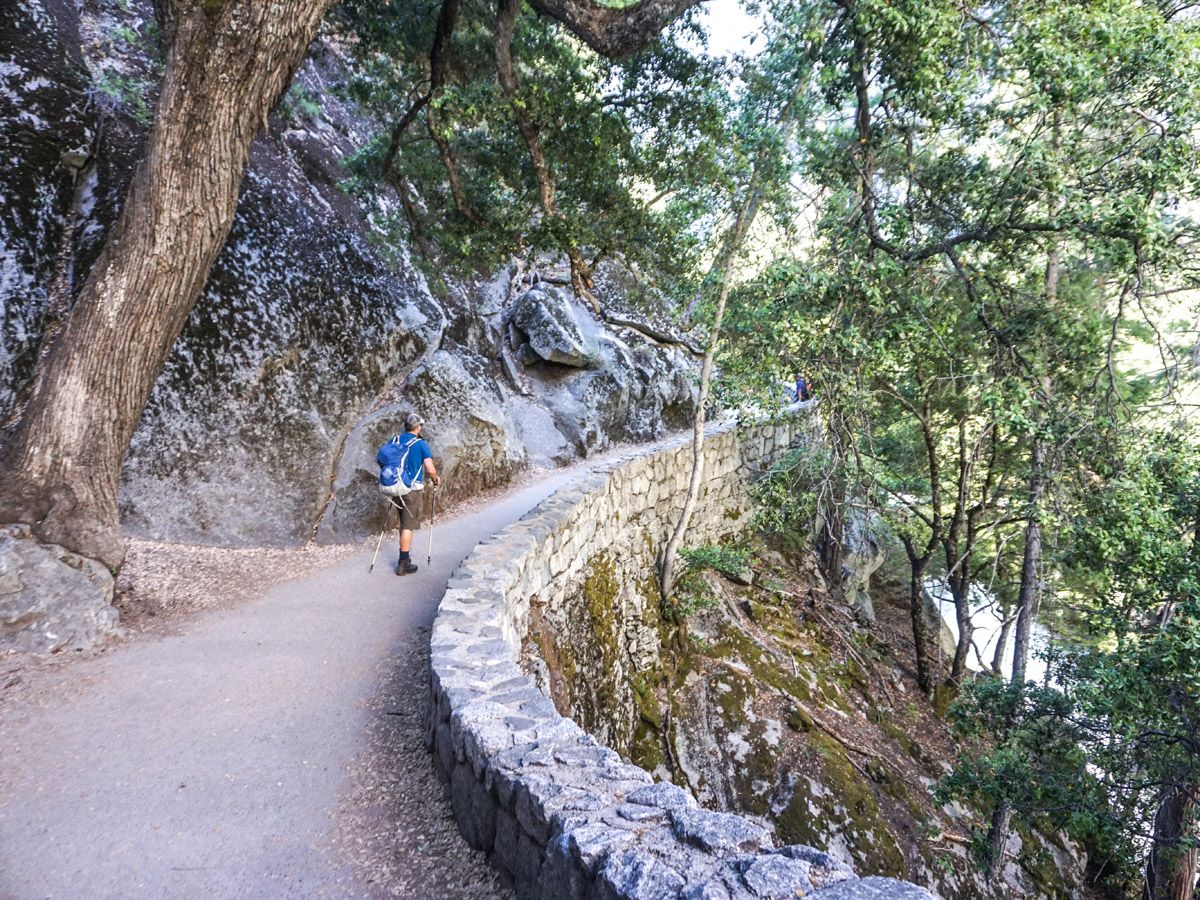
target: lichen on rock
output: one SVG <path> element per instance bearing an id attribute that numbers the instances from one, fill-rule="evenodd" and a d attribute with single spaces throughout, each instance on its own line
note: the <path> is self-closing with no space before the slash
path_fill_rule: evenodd
<path id="1" fill-rule="evenodd" d="M 0 651 L 17 651 L 41 653 L 89 649 L 119 635 L 118 614 L 112 605 L 114 578 L 103 565 L 54 545 L 34 540 L 27 526 L 11 525 L 0 528 Z"/>

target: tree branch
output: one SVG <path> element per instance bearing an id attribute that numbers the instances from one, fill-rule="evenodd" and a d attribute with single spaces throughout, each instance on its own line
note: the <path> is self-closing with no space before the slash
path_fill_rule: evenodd
<path id="1" fill-rule="evenodd" d="M 399 151 L 401 139 L 407 128 L 420 112 L 436 95 L 445 83 L 449 69 L 448 52 L 460 5 L 460 0 L 444 0 L 437 21 L 434 38 L 430 53 L 430 85 L 428 91 L 415 100 L 393 129 L 382 167 L 385 174 L 389 172 Z"/>
<path id="2" fill-rule="evenodd" d="M 703 0 L 641 0 L 633 5 L 621 9 L 589 0 L 530 0 L 530 6 L 540 14 L 560 23 L 597 53 L 610 58 L 618 58 L 638 51 L 657 36 L 667 25 L 685 11 Z"/>
<path id="3" fill-rule="evenodd" d="M 499 0 L 495 32 L 495 50 L 497 73 L 502 90 L 513 111 L 516 122 L 532 162 L 540 200 L 544 214 L 550 218 L 563 218 L 556 205 L 554 180 L 545 156 L 539 132 L 528 107 L 519 96 L 519 84 L 512 56 L 512 39 L 521 0 Z M 597 317 L 602 311 L 598 301 L 591 292 L 592 283 L 591 272 L 578 247 L 571 243 L 565 248 L 571 267 L 571 281 L 574 293 L 588 301 Z"/>
<path id="4" fill-rule="evenodd" d="M 439 132 L 432 107 L 426 120 L 428 132 L 438 148 L 447 176 L 453 198 L 458 209 L 471 223 L 479 227 L 487 225 L 484 217 L 473 208 L 463 189 L 456 162 L 449 144 L 445 137 Z"/>

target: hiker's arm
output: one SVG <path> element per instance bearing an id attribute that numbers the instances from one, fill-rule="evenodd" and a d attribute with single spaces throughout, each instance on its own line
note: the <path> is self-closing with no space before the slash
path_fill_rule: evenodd
<path id="1" fill-rule="evenodd" d="M 423 466 L 426 473 L 432 480 L 432 481 L 435 486 L 440 484 L 441 479 L 436 470 L 432 458 L 426 458 L 423 462 Z"/>

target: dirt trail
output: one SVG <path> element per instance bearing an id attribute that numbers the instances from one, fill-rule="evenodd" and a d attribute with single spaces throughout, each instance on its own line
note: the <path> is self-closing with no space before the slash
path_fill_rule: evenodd
<path id="1" fill-rule="evenodd" d="M 0 713 L 0 897 L 487 897 L 504 895 L 492 871 L 459 837 L 422 743 L 429 629 L 450 573 L 478 542 L 516 519 L 558 488 L 611 455 L 552 472 L 436 527 L 433 566 L 425 566 L 427 531 L 413 543 L 420 572 L 403 578 L 394 576 L 395 543 L 386 544 L 372 575 L 367 573 L 372 549 L 362 549 L 317 572 L 272 587 L 256 599 L 226 604 L 133 636 L 101 654 L 20 674 Z"/>

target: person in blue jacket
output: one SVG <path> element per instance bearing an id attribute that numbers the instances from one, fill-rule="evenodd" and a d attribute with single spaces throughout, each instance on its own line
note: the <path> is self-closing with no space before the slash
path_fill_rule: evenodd
<path id="1" fill-rule="evenodd" d="M 434 465 L 430 445 L 421 437 L 424 422 L 420 415 L 411 412 L 405 419 L 406 438 L 410 435 L 411 447 L 405 459 L 402 477 L 407 485 L 419 480 L 428 480 L 435 487 L 440 485 L 441 480 Z M 400 511 L 399 556 L 395 571 L 398 576 L 415 573 L 419 568 L 411 560 L 410 553 L 414 531 L 420 529 L 420 516 L 424 490 L 412 492 L 404 496 L 392 499 Z"/>

